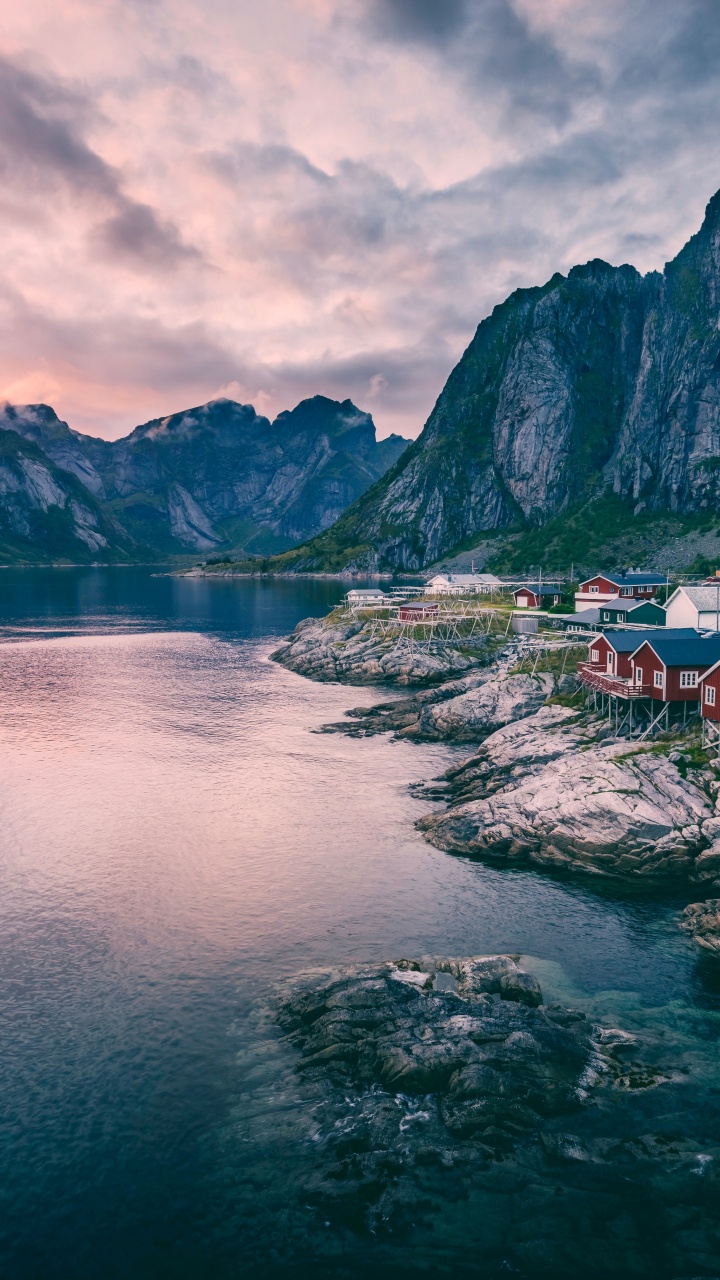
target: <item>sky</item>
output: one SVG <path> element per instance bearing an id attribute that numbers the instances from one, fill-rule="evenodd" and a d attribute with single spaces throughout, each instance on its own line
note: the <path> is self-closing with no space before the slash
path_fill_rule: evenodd
<path id="1" fill-rule="evenodd" d="M 4 9 L 0 74 L 0 400 L 48 403 L 76 429 L 114 439 L 140 422 L 227 395 L 272 416 L 314 393 L 345 399 L 372 413 L 380 434 L 418 435 L 447 377 L 484 316 L 518 286 L 533 285 L 592 257 L 659 270 L 701 224 L 705 204 L 720 185 L 720 0 L 274 0 L 25 0 Z"/>

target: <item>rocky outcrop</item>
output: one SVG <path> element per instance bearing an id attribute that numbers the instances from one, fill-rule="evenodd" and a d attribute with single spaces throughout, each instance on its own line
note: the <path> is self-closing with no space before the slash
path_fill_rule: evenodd
<path id="1" fill-rule="evenodd" d="M 323 567 L 331 553 L 338 568 L 341 550 L 352 564 L 417 569 L 434 562 L 468 538 L 503 529 L 543 525 L 553 517 L 608 490 L 626 500 L 627 511 L 713 512 L 720 501 L 720 338 L 717 323 L 720 288 L 720 191 L 709 203 L 702 228 L 663 271 L 642 277 L 633 267 L 594 260 L 536 288 L 518 289 L 483 322 L 446 384 L 420 437 L 403 455 L 398 464 L 342 518 L 327 540 L 321 537 L 296 553 L 297 568 Z"/>
<path id="2" fill-rule="evenodd" d="M 273 660 L 297 673 L 321 682 L 340 682 L 359 685 L 387 682 L 402 686 L 438 684 L 461 672 L 468 672 L 488 661 L 494 650 L 493 642 L 483 635 L 473 637 L 463 653 L 459 648 L 441 645 L 411 649 L 403 642 L 374 635 L 370 624 L 359 618 L 348 620 L 347 616 L 337 617 L 330 615 L 327 619 L 306 618 L 298 624 L 290 638 L 272 654 Z"/>
<path id="3" fill-rule="evenodd" d="M 416 793 L 430 799 L 456 804 L 489 796 L 511 783 L 539 771 L 565 754 L 595 741 L 598 727 L 581 710 L 558 705 L 545 706 L 527 718 L 511 723 L 487 737 L 475 755 L 458 766 L 452 768 L 432 783 L 419 785 L 413 788 Z"/>
<path id="4" fill-rule="evenodd" d="M 486 739 L 481 755 L 447 781 L 464 795 L 460 803 L 452 803 L 445 813 L 426 815 L 418 824 L 430 842 L 447 851 L 486 857 L 512 865 L 524 862 L 557 869 L 642 879 L 650 878 L 693 879 L 714 830 L 713 806 L 700 781 L 684 778 L 666 755 L 617 743 L 605 745 L 583 742 L 584 730 L 567 723 L 549 724 L 548 709 L 540 713 L 540 725 L 530 719 L 501 733 L 498 743 Z"/>
<path id="5" fill-rule="evenodd" d="M 39 561 L 53 559 L 71 563 L 126 559 L 136 550 L 133 542 L 111 514 L 73 474 L 58 467 L 34 444 L 12 431 L 0 431 L 0 559 Z"/>
<path id="6" fill-rule="evenodd" d="M 467 742 L 479 741 L 495 730 L 511 722 L 520 721 L 536 712 L 555 691 L 555 680 L 551 673 L 540 673 L 535 675 L 525 674 L 492 677 L 476 687 L 447 700 L 421 710 L 417 724 L 403 730 L 403 736 L 411 736 L 417 740 Z"/>
<path id="7" fill-rule="evenodd" d="M 685 908 L 681 921 L 681 927 L 690 934 L 693 941 L 705 952 L 720 957 L 720 899 L 710 899 L 705 901 L 691 904 Z"/>
<path id="8" fill-rule="evenodd" d="M 623 1186 L 630 1171 L 626 1151 L 612 1140 L 578 1136 L 583 1116 L 599 1101 L 656 1086 L 674 1075 L 660 1063 L 637 1060 L 638 1041 L 622 1030 L 593 1026 L 582 1013 L 559 1005 L 544 1005 L 538 980 L 513 955 L 431 958 L 355 967 L 295 981 L 280 995 L 276 1016 L 298 1056 L 296 1067 L 314 1104 L 316 1167 L 302 1191 L 304 1202 L 318 1205 L 323 1215 L 375 1234 L 414 1223 L 436 1198 L 466 1196 L 474 1181 L 504 1194 L 547 1180 L 554 1193 L 561 1169 L 596 1163 L 608 1173 L 615 1158 L 624 1165 Z M 664 1155 L 664 1147 L 651 1141 L 644 1151 Z"/>
<path id="9" fill-rule="evenodd" d="M 348 710 L 346 720 L 322 726 L 325 732 L 340 732 L 357 738 L 393 731 L 399 736 L 421 741 L 478 742 L 501 726 L 534 713 L 555 690 L 555 680 L 550 673 L 505 675 L 498 674 L 496 664 L 489 670 L 477 671 L 404 699 Z"/>
<path id="10" fill-rule="evenodd" d="M 124 534 L 126 541 L 156 553 L 277 552 L 328 527 L 397 460 L 408 442 L 396 435 L 377 442 L 372 418 L 347 401 L 341 403 L 317 396 L 280 415 L 272 424 L 250 407 L 225 399 L 143 424 L 125 438 L 111 442 L 73 432 L 47 405 L 5 406 L 0 412 L 0 438 L 12 431 L 41 451 L 48 467 L 73 476 L 88 508 L 99 506 Z M 32 544 L 32 529 L 22 535 Z M 5 504 L 0 492 L 0 519 Z"/>

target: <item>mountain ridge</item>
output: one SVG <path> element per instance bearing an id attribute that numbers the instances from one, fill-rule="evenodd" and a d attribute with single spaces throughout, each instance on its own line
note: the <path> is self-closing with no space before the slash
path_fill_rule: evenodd
<path id="1" fill-rule="evenodd" d="M 720 508 L 720 191 L 709 202 L 702 226 L 661 272 L 640 273 L 628 263 L 615 267 L 598 258 L 572 268 L 565 277 L 557 272 L 543 285 L 517 289 L 484 319 L 448 379 L 423 430 L 397 463 L 325 532 L 267 567 L 278 570 L 418 570 L 489 535 L 535 533 L 565 513 L 587 511 L 604 496 L 615 497 L 627 521 L 664 512 L 681 521 L 713 516 Z"/>
<path id="2" fill-rule="evenodd" d="M 108 441 L 72 430 L 48 405 L 4 406 L 0 411 L 0 442 L 5 439 L 5 452 L 0 454 L 0 554 L 7 562 L 54 557 L 48 520 L 62 524 L 61 548 L 55 553 L 66 559 L 70 546 L 81 560 L 96 553 L 113 560 L 155 560 L 223 550 L 228 554 L 281 551 L 325 528 L 393 463 L 409 442 L 395 435 L 378 442 L 372 417 L 347 400 L 339 402 L 317 395 L 278 415 L 273 423 L 250 406 L 224 398 L 144 423 L 119 440 Z M 71 517 L 74 502 L 80 501 L 85 522 L 90 511 L 101 540 L 91 548 L 85 524 Z M 44 478 L 39 490 L 28 480 L 28 467 L 42 467 Z M 42 528 L 27 513 L 43 509 Z"/>

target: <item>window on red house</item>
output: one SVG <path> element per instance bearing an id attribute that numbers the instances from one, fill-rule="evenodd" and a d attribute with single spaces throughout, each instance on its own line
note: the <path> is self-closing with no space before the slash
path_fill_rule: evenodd
<path id="1" fill-rule="evenodd" d="M 705 688 L 705 703 L 709 706 L 715 706 L 716 698 L 716 691 L 713 686 L 707 685 Z"/>

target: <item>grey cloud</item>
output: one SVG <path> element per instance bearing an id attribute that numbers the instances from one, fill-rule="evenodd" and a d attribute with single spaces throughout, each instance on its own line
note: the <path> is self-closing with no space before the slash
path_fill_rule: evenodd
<path id="1" fill-rule="evenodd" d="M 42 179 L 61 177 L 78 190 L 96 192 L 113 199 L 119 193 L 116 173 L 83 141 L 77 121 L 87 119 L 89 103 L 53 79 L 39 76 L 0 57 L 0 154 L 7 179 L 17 173 Z"/>
<path id="2" fill-rule="evenodd" d="M 119 211 L 95 229 L 95 243 L 100 252 L 112 257 L 125 258 L 135 265 L 141 264 L 160 269 L 172 268 L 184 260 L 201 258 L 198 250 L 184 244 L 172 224 L 160 222 L 153 209 L 147 205 L 118 199 Z"/>
<path id="3" fill-rule="evenodd" d="M 366 28 L 375 38 L 421 44 L 435 50 L 450 73 L 460 78 L 475 92 L 492 94 L 512 112 L 523 112 L 561 125 L 571 118 L 576 104 L 601 88 L 601 77 L 597 68 L 586 63 L 574 63 L 563 54 L 544 33 L 532 31 L 527 21 L 510 0 L 396 0 L 365 0 L 362 11 Z"/>
<path id="4" fill-rule="evenodd" d="M 85 142 L 81 129 L 95 113 L 91 102 L 56 79 L 39 74 L 0 57 L 0 164 L 6 191 L 14 185 L 43 194 L 60 181 L 77 197 L 107 206 L 113 211 L 95 230 L 92 241 L 107 255 L 115 254 L 129 264 L 146 268 L 154 264 L 164 269 L 190 256 L 199 257 L 197 250 L 183 244 L 173 224 L 162 221 L 148 205 L 131 200 L 123 191 L 122 175 Z"/>
<path id="5" fill-rule="evenodd" d="M 432 43 L 443 42 L 463 26 L 467 16 L 465 0 L 373 0 L 370 10 L 370 19 L 379 34 L 389 38 L 425 41 Z"/>
<path id="6" fill-rule="evenodd" d="M 230 183 L 245 182 L 271 175 L 297 175 L 323 185 L 331 182 L 330 175 L 312 163 L 303 153 L 292 147 L 280 144 L 258 144 L 238 139 L 231 149 L 220 152 L 210 152 L 201 157 L 205 164 L 219 176 Z"/>

